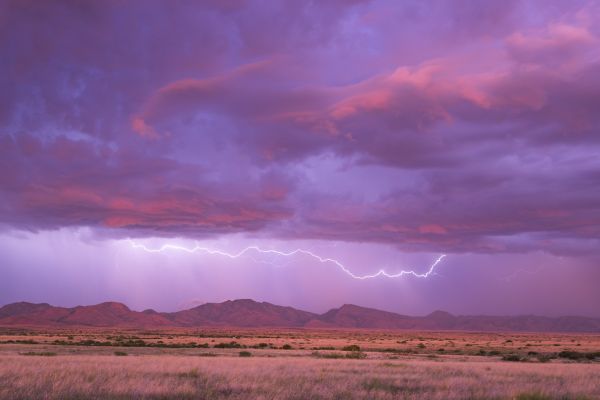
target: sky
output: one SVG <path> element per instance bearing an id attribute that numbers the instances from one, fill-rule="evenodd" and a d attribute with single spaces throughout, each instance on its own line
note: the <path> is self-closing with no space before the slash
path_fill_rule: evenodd
<path id="1" fill-rule="evenodd" d="M 421 316 L 438 309 L 458 314 L 600 315 L 600 17 L 599 1 L 382 1 L 378 0 L 284 1 L 22 1 L 0 0 L 0 304 L 24 300 L 70 306 L 116 300 L 136 309 L 176 310 L 204 303 L 244 297 L 321 312 L 348 303 Z"/>

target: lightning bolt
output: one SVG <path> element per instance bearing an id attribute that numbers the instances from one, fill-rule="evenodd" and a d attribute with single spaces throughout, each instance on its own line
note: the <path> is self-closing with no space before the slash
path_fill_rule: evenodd
<path id="1" fill-rule="evenodd" d="M 249 246 L 236 253 L 231 253 L 216 249 L 202 247 L 197 244 L 190 248 L 183 246 L 171 244 L 165 244 L 157 248 L 151 248 L 127 238 L 132 248 L 142 250 L 151 253 L 160 253 L 168 251 L 183 251 L 191 254 L 196 253 L 203 253 L 211 255 L 216 255 L 236 259 L 241 257 L 250 252 L 255 252 L 261 254 L 268 254 L 287 257 L 298 255 L 304 255 L 312 257 L 321 263 L 328 263 L 336 266 L 353 279 L 364 280 L 380 277 L 393 278 L 399 278 L 405 276 L 412 276 L 416 278 L 427 278 L 434 273 L 436 266 L 447 256 L 444 254 L 440 255 L 430 266 L 426 272 L 422 273 L 415 272 L 414 270 L 402 270 L 396 273 L 389 273 L 382 269 L 373 274 L 363 275 L 358 275 L 352 272 L 339 261 L 335 259 L 323 257 L 305 249 L 297 249 L 289 252 L 271 249 L 263 249 L 257 246 Z"/>

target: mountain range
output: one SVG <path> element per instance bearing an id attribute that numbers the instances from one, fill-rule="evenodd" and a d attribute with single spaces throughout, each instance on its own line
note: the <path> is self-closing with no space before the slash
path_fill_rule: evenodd
<path id="1" fill-rule="evenodd" d="M 95 305 L 68 308 L 56 307 L 46 303 L 38 304 L 23 302 L 9 304 L 0 308 L 0 326 L 108 327 L 135 328 L 190 327 L 241 327 L 256 328 L 261 327 L 306 328 L 383 329 L 487 331 L 566 332 L 600 332 L 600 318 L 570 316 L 560 317 L 547 317 L 530 315 L 516 316 L 458 316 L 442 311 L 437 311 L 425 316 L 409 316 L 348 304 L 330 310 L 323 314 L 318 314 L 287 307 L 246 299 L 224 301 L 220 303 L 208 303 L 186 310 L 174 312 L 158 312 L 150 309 L 141 312 L 130 310 L 126 305 L 116 302 L 107 302 Z"/>

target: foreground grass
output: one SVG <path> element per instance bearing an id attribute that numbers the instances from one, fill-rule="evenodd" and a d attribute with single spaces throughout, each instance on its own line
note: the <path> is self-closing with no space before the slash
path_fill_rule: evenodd
<path id="1" fill-rule="evenodd" d="M 326 359 L 303 357 L 249 357 L 227 356 L 210 358 L 167 354 L 118 356 L 112 355 L 58 355 L 50 357 L 4 353 L 0 358 L 0 399 L 248 399 L 494 399 L 600 399 L 600 364 L 550 363 L 511 363 L 499 361 L 470 361 L 350 359 Z"/>

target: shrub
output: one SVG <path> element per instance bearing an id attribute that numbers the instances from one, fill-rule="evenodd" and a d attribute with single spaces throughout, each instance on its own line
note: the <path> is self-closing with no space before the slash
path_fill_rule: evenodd
<path id="1" fill-rule="evenodd" d="M 127 356 L 128 354 L 128 353 L 121 351 L 115 351 L 114 354 L 116 356 Z"/>
<path id="2" fill-rule="evenodd" d="M 253 355 L 248 351 L 243 351 L 239 352 L 239 357 L 250 357 Z"/>
<path id="3" fill-rule="evenodd" d="M 518 355 L 514 354 L 507 354 L 502 357 L 502 360 L 507 361 L 516 362 L 523 361 L 525 360 Z"/>
<path id="4" fill-rule="evenodd" d="M 318 358 L 322 358 L 335 359 L 344 358 L 344 355 L 343 355 L 339 353 L 321 353 L 317 351 L 315 351 L 311 353 L 312 356 Z"/>
<path id="5" fill-rule="evenodd" d="M 340 359 L 344 358 L 349 359 L 363 359 L 367 357 L 368 356 L 364 353 L 359 351 L 353 351 L 345 354 L 339 353 L 321 353 L 316 351 L 311 354 L 313 357 L 331 359 Z"/>
<path id="6" fill-rule="evenodd" d="M 27 352 L 23 353 L 19 353 L 22 355 L 27 356 L 45 356 L 47 357 L 52 356 L 56 356 L 57 354 L 53 352 Z"/>
<path id="7" fill-rule="evenodd" d="M 345 346 L 341 349 L 344 351 L 352 351 L 357 352 L 361 350 L 360 347 L 361 346 L 355 345 L 347 345 L 349 346 Z"/>
<path id="8" fill-rule="evenodd" d="M 565 350 L 567 351 L 562 351 L 558 353 L 559 358 L 564 358 L 572 360 L 579 360 L 585 358 L 585 354 L 578 352 Z"/>
<path id="9" fill-rule="evenodd" d="M 600 358 L 600 352 L 590 352 L 585 354 L 586 358 L 592 360 L 596 358 Z"/>
<path id="10" fill-rule="evenodd" d="M 588 353 L 566 350 L 558 353 L 558 357 L 573 360 L 581 360 L 585 359 L 589 360 L 593 360 L 596 358 L 600 358 L 600 352 L 588 352 Z"/>
<path id="11" fill-rule="evenodd" d="M 234 341 L 232 341 L 227 343 L 223 342 L 216 344 L 212 347 L 217 348 L 242 348 L 242 345 Z"/>
<path id="12" fill-rule="evenodd" d="M 284 344 L 282 347 L 283 350 L 291 350 L 292 348 L 292 346 L 288 344 Z"/>
<path id="13" fill-rule="evenodd" d="M 352 359 L 363 359 L 367 357 L 368 356 L 364 353 L 359 351 L 353 351 L 351 352 L 346 354 L 345 357 L 345 358 Z"/>
<path id="14" fill-rule="evenodd" d="M 331 346 L 323 346 L 319 347 L 313 347 L 312 350 L 335 350 L 335 347 Z"/>
<path id="15" fill-rule="evenodd" d="M 536 357 L 539 362 L 543 363 L 548 362 L 554 358 L 555 358 L 553 355 L 549 354 L 538 354 Z"/>

